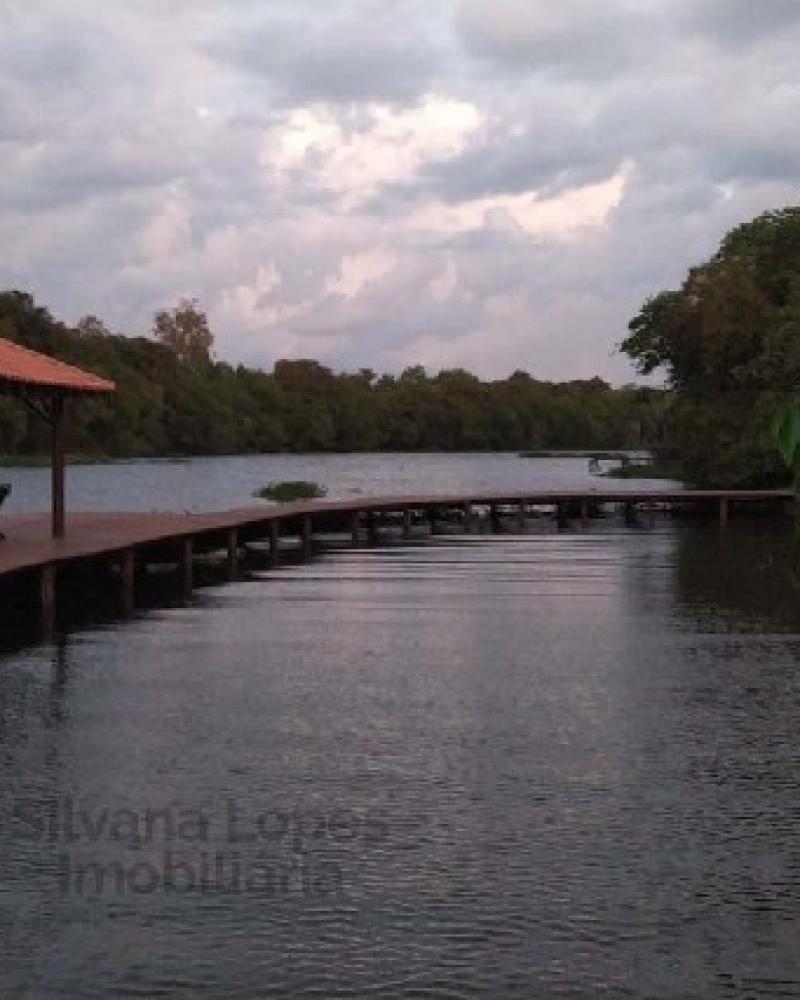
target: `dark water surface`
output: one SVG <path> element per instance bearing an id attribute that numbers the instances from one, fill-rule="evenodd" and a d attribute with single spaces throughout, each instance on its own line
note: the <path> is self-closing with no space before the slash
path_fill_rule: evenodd
<path id="1" fill-rule="evenodd" d="M 378 549 L 326 553 L 312 563 L 197 592 L 189 606 L 148 612 L 127 624 L 75 631 L 57 642 L 0 657 L 0 912 L 2 997 L 445 997 L 800 997 L 800 672 L 800 598 L 785 579 L 787 526 L 738 517 L 724 536 L 712 521 L 658 519 L 654 528 L 595 522 L 588 534 L 558 534 L 548 523 L 529 536 L 454 536 Z"/>

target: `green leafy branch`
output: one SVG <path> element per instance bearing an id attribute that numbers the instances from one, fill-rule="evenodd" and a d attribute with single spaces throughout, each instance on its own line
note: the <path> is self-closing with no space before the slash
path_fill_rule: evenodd
<path id="1" fill-rule="evenodd" d="M 796 504 L 800 504 L 800 401 L 796 401 L 777 416 L 774 425 L 774 434 L 778 450 L 784 462 L 793 475 L 792 488 L 795 495 Z M 796 520 L 792 554 L 792 571 L 796 582 L 800 583 L 800 522 Z"/>

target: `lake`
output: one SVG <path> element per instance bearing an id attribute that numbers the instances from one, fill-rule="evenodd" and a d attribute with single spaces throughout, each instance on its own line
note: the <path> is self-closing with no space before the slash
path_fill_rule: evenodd
<path id="1" fill-rule="evenodd" d="M 738 515 L 724 533 L 713 519 L 659 517 L 630 528 L 617 516 L 593 522 L 588 533 L 560 532 L 545 518 L 526 535 L 447 535 L 370 549 L 327 549 L 312 563 L 251 572 L 239 583 L 199 589 L 187 606 L 153 608 L 128 621 L 75 630 L 54 642 L 0 656 L 0 916 L 4 945 L 0 990 L 2 997 L 443 997 L 618 997 L 691 998 L 800 996 L 800 856 L 799 843 L 800 597 L 786 574 L 791 523 Z M 70 474 L 74 506 L 193 509 L 239 506 L 267 479 L 312 478 L 328 485 L 330 495 L 587 486 L 586 460 L 459 455 L 240 458 L 79 468 Z M 5 470 L 19 498 L 46 506 L 46 473 Z"/>
<path id="2" fill-rule="evenodd" d="M 516 453 L 280 455 L 216 457 L 158 461 L 146 460 L 68 467 L 66 486 L 68 506 L 75 510 L 196 511 L 224 510 L 253 504 L 253 492 L 273 480 L 311 480 L 327 488 L 329 498 L 348 498 L 360 495 L 392 495 L 434 492 L 442 494 L 499 490 L 604 488 L 633 489 L 668 487 L 666 482 L 607 480 L 590 474 L 587 459 L 568 457 L 525 460 Z M 50 474 L 47 468 L 0 469 L 0 481 L 10 482 L 14 490 L 2 510 L 10 512 L 50 509 Z M 619 463 L 602 460 L 601 469 L 608 469 Z"/>

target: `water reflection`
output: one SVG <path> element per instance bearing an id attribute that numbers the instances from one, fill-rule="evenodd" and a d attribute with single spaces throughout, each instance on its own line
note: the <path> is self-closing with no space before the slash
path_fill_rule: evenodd
<path id="1" fill-rule="evenodd" d="M 62 633 L 54 642 L 52 670 L 50 689 L 50 698 L 49 719 L 55 723 L 63 722 L 65 717 L 65 705 L 69 675 L 69 637 Z"/>
<path id="2" fill-rule="evenodd" d="M 591 533 L 437 539 L 433 544 L 325 554 L 321 559 L 197 593 L 190 606 L 154 608 L 130 624 L 85 630 L 0 659 L 2 790 L 0 923 L 7 943 L 2 995 L 65 996 L 656 996 L 660 998 L 799 995 L 800 858 L 797 845 L 798 600 L 782 575 L 787 530 L 781 526 L 733 522 L 725 538 L 712 522 L 662 519 L 638 532 L 611 521 L 593 524 Z M 224 884 L 202 883 L 203 864 L 221 854 Z M 104 866 L 106 881 L 98 890 L 87 864 Z M 187 891 L 167 886 L 170 872 Z"/>

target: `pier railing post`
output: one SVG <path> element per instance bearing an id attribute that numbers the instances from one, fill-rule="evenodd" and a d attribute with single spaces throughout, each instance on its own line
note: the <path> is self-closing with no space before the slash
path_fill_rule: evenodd
<path id="1" fill-rule="evenodd" d="M 194 582 L 193 577 L 194 542 L 191 537 L 183 540 L 181 551 L 181 573 L 182 593 L 184 600 L 189 600 L 192 594 Z"/>
<path id="2" fill-rule="evenodd" d="M 269 521 L 269 542 L 270 564 L 274 567 L 278 566 L 280 562 L 280 522 L 277 518 Z"/>
<path id="3" fill-rule="evenodd" d="M 52 564 L 47 564 L 41 567 L 40 576 L 40 604 L 42 637 L 46 640 L 52 638 L 55 631 L 56 611 L 56 566 Z"/>
<path id="4" fill-rule="evenodd" d="M 238 530 L 235 528 L 229 528 L 227 536 L 227 560 L 228 572 L 230 580 L 235 580 L 238 572 L 239 551 L 238 536 Z"/>
<path id="5" fill-rule="evenodd" d="M 351 545 L 354 547 L 359 547 L 361 542 L 360 521 L 361 515 L 359 511 L 353 511 L 350 516 L 350 523 Z"/>
<path id="6" fill-rule="evenodd" d="M 133 548 L 127 548 L 120 556 L 120 578 L 122 611 L 125 616 L 132 614 L 135 606 L 135 552 Z"/>
<path id="7" fill-rule="evenodd" d="M 584 531 L 588 530 L 589 526 L 589 499 L 583 498 L 581 502 L 581 529 Z"/>

